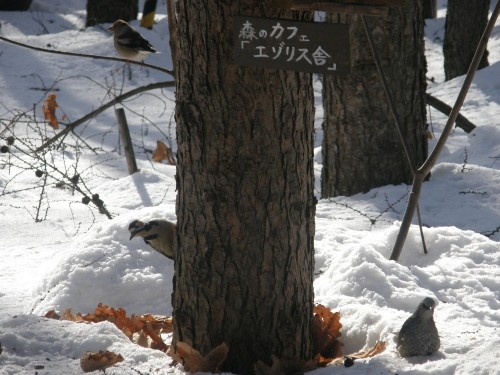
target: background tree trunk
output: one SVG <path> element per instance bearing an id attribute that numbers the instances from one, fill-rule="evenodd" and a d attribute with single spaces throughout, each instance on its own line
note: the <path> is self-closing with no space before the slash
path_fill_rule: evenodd
<path id="1" fill-rule="evenodd" d="M 138 12 L 138 0 L 87 0 L 87 13 L 86 26 L 92 26 L 101 23 L 111 23 L 119 19 L 127 21 L 134 20 L 137 18 Z"/>
<path id="2" fill-rule="evenodd" d="M 425 19 L 432 19 L 437 17 L 437 0 L 424 0 L 423 2 L 424 16 Z"/>
<path id="3" fill-rule="evenodd" d="M 375 64 L 361 20 L 358 16 L 342 16 L 329 15 L 331 22 L 350 22 L 352 73 L 347 76 L 325 76 L 323 80 L 323 100 L 324 110 L 323 137 L 322 197 L 327 197 L 365 192 L 372 188 L 389 184 L 412 183 L 412 173 L 397 133 L 397 129 Z M 389 87 L 409 150 L 414 163 L 419 166 L 427 156 L 425 93 L 426 89 L 422 1 L 406 1 L 404 8 L 392 8 L 388 17 L 366 17 L 367 27 L 371 32 Z"/>
<path id="4" fill-rule="evenodd" d="M 290 18 L 292 13 L 271 12 L 267 2 L 248 0 L 229 2 L 178 0 L 177 5 L 177 69 L 176 112 L 178 152 L 178 196 L 177 200 L 178 248 L 175 265 L 176 277 L 173 301 L 174 313 L 174 342 L 185 341 L 204 354 L 223 342 L 231 348 L 223 370 L 239 373 L 252 373 L 255 360 L 269 361 L 272 354 L 282 358 L 309 358 L 311 354 L 311 323 L 313 302 L 314 234 L 315 201 L 313 187 L 313 94 L 310 74 L 235 66 L 232 62 L 232 17 L 238 14 Z"/>
<path id="5" fill-rule="evenodd" d="M 449 80 L 455 77 L 466 74 L 485 28 L 488 21 L 489 0 L 448 0 L 445 28 L 445 35 L 443 47 L 445 76 L 445 80 Z M 481 69 L 489 65 L 488 60 L 488 51 L 485 52 L 478 68 Z"/>

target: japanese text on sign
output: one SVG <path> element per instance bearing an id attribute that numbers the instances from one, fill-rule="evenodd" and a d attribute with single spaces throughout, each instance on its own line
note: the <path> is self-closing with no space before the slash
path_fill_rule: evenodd
<path id="1" fill-rule="evenodd" d="M 238 17 L 234 18 L 234 43 L 235 63 L 242 65 L 255 65 L 263 67 L 326 74 L 350 74 L 350 50 L 348 25 L 339 24 L 303 22 L 250 17 Z"/>

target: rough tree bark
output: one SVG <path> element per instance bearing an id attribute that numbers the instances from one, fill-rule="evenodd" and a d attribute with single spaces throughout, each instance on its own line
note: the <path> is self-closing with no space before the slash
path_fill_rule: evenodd
<path id="1" fill-rule="evenodd" d="M 100 23 L 111 23 L 119 19 L 127 21 L 134 20 L 137 18 L 138 12 L 138 0 L 87 0 L 87 13 L 86 26 L 93 26 Z"/>
<path id="2" fill-rule="evenodd" d="M 429 19 L 436 18 L 437 14 L 437 0 L 424 0 L 423 2 L 424 16 L 425 19 Z"/>
<path id="3" fill-rule="evenodd" d="M 487 23 L 490 0 L 448 0 L 445 28 L 445 35 L 443 47 L 445 76 L 446 81 L 455 77 L 466 74 Z M 489 65 L 488 60 L 488 51 L 485 51 L 478 68 L 481 69 Z"/>
<path id="4" fill-rule="evenodd" d="M 176 279 L 173 298 L 174 316 L 174 340 L 187 342 L 204 354 L 225 341 L 230 349 L 223 370 L 239 373 L 252 373 L 255 360 L 269 361 L 272 354 L 282 358 L 309 358 L 311 354 L 311 322 L 313 302 L 313 248 L 315 203 L 313 187 L 313 94 L 310 74 L 236 66 L 232 62 L 232 18 L 236 15 L 279 17 L 307 17 L 304 13 L 271 11 L 267 1 L 243 0 L 232 2 L 177 0 L 176 114 L 178 151 L 178 196 L 177 200 L 178 248 L 175 265 Z"/>
<path id="5" fill-rule="evenodd" d="M 367 39 L 361 20 L 358 16 L 342 16 L 330 15 L 329 20 L 333 22 L 346 22 L 350 23 L 352 73 L 347 76 L 325 76 L 323 80 L 323 100 L 324 108 L 323 139 L 322 197 L 328 197 L 365 192 L 372 188 L 389 184 L 412 183 L 412 172 L 398 136 L 397 130 Z M 425 58 L 424 54 L 422 1 L 406 1 L 404 7 L 391 9 L 388 17 L 367 17 L 367 26 L 373 37 L 396 109 L 396 113 L 402 126 L 402 132 L 408 144 L 412 163 L 418 166 L 425 160 L 427 153 L 425 98 Z"/>

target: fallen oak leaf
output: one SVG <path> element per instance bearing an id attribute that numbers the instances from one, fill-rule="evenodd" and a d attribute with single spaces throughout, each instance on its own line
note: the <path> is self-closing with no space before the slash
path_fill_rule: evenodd
<path id="1" fill-rule="evenodd" d="M 342 351 L 343 344 L 338 339 L 341 335 L 340 330 L 342 326 L 340 322 L 340 313 L 338 312 L 332 313 L 331 310 L 322 305 L 319 304 L 314 306 L 313 311 L 314 314 L 312 322 L 313 348 L 315 354 L 318 361 L 318 366 L 325 366 L 336 358 L 339 358 L 343 356 Z"/>
<path id="2" fill-rule="evenodd" d="M 202 355 L 188 344 L 180 341 L 179 341 L 174 345 L 176 346 L 172 345 L 167 353 L 169 356 L 173 358 L 175 362 L 180 363 L 184 366 L 185 370 L 192 373 L 192 368 L 194 368 L 198 365 L 196 364 L 201 362 L 203 358 Z"/>
<path id="3" fill-rule="evenodd" d="M 142 330 L 144 333 L 152 339 L 153 343 L 150 347 L 154 347 L 154 349 L 158 349 L 164 352 L 168 351 L 168 346 L 164 343 L 160 335 L 153 329 L 151 324 L 148 322 L 146 322 Z"/>
<path id="4" fill-rule="evenodd" d="M 60 320 L 64 320 L 76 322 L 86 322 L 80 313 L 75 314 L 73 313 L 71 308 L 67 308 L 69 309 L 65 309 L 60 319 Z"/>
<path id="5" fill-rule="evenodd" d="M 226 360 L 229 349 L 229 346 L 224 342 L 213 349 L 205 356 L 203 365 L 199 371 L 205 372 L 210 371 L 215 372 L 219 372 L 222 363 Z"/>
<path id="6" fill-rule="evenodd" d="M 116 309 L 101 303 L 99 303 L 94 312 L 95 313 L 82 315 L 81 313 L 74 314 L 70 308 L 65 310 L 61 317 L 52 310 L 46 313 L 46 317 L 55 319 L 73 321 L 73 322 L 96 323 L 104 321 L 108 321 L 116 325 L 131 341 L 135 342 L 140 341 L 141 346 L 150 343 L 148 347 L 166 352 L 168 347 L 161 338 L 160 333 L 169 333 L 173 331 L 173 321 L 171 317 L 158 317 L 148 314 L 141 316 L 132 315 L 130 318 L 126 316 L 126 311 L 122 308 Z M 147 337 L 152 339 L 148 341 Z M 142 337 L 144 334 L 146 338 Z"/>
<path id="7" fill-rule="evenodd" d="M 359 359 L 370 358 L 375 356 L 385 351 L 386 347 L 386 343 L 382 341 L 377 341 L 374 346 L 367 349 L 363 350 L 347 355 L 344 357 L 335 359 L 332 363 L 336 365 L 344 364 L 345 367 L 350 367 L 354 364 L 354 360 Z M 350 365 L 346 365 L 346 361 L 348 364 Z"/>
<path id="8" fill-rule="evenodd" d="M 314 305 L 313 311 L 314 315 L 321 321 L 322 328 L 326 329 L 331 336 L 337 338 L 341 336 L 340 330 L 342 326 L 340 322 L 340 313 L 338 312 L 332 313 L 332 311 L 326 307 L 320 304 Z"/>
<path id="9" fill-rule="evenodd" d="M 136 333 L 134 334 L 132 338 L 132 342 L 138 345 L 146 348 L 150 348 L 152 343 L 152 341 L 148 335 L 141 331 L 142 332 Z"/>
<path id="10" fill-rule="evenodd" d="M 54 319 L 57 320 L 61 320 L 61 316 L 54 310 L 50 310 L 43 316 L 46 318 Z"/>
<path id="11" fill-rule="evenodd" d="M 386 347 L 386 343 L 383 341 L 377 341 L 374 346 L 365 350 L 360 351 L 349 355 L 348 357 L 355 359 L 357 359 L 368 358 L 373 357 L 385 351 Z"/>
<path id="12" fill-rule="evenodd" d="M 175 344 L 176 345 L 171 347 L 168 353 L 176 362 L 181 363 L 184 367 L 185 371 L 190 372 L 197 372 L 200 365 L 203 361 L 203 356 L 198 351 L 193 348 L 188 344 L 180 341 Z"/>
<path id="13" fill-rule="evenodd" d="M 102 370 L 117 363 L 121 362 L 125 359 L 121 355 L 110 351 L 100 351 L 98 352 L 84 352 L 80 359 L 80 366 L 84 372 L 91 372 L 97 370 Z"/>
<path id="14" fill-rule="evenodd" d="M 187 343 L 178 341 L 175 345 L 171 346 L 168 353 L 176 362 L 181 363 L 184 367 L 185 371 L 193 373 L 196 372 L 210 372 L 214 373 L 219 372 L 220 367 L 225 360 L 226 359 L 229 348 L 227 344 L 223 343 L 214 348 L 205 356 L 192 347 Z"/>

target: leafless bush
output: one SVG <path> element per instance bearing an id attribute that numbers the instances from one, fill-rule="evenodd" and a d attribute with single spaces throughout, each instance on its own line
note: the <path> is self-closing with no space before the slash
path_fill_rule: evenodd
<path id="1" fill-rule="evenodd" d="M 90 188 L 89 181 L 98 175 L 101 179 L 105 174 L 101 165 L 121 158 L 118 129 L 115 123 L 107 124 L 107 129 L 101 125 L 99 131 L 90 124 L 94 118 L 106 108 L 119 104 L 139 118 L 141 122 L 141 134 L 139 139 L 134 139 L 134 145 L 139 152 L 149 156 L 152 151 L 144 138 L 151 128 L 155 128 L 171 145 L 172 115 L 168 112 L 167 95 L 142 92 L 136 89 L 138 95 L 149 95 L 148 101 L 154 101 L 157 108 L 163 108 L 163 114 L 170 117 L 170 124 L 167 128 L 169 135 L 157 124 L 156 120 L 147 116 L 147 110 L 139 112 L 123 100 L 132 100 L 132 95 L 124 91 L 125 76 L 118 77 L 112 73 L 102 84 L 89 77 L 76 76 L 61 78 L 48 87 L 41 79 L 42 92 L 52 91 L 57 92 L 57 83 L 69 79 L 87 80 L 92 84 L 103 89 L 103 97 L 94 116 L 84 116 L 84 120 L 74 125 L 78 120 L 71 123 L 67 117 L 60 122 L 62 129 L 56 131 L 37 115 L 44 96 L 29 110 L 17 110 L 7 109 L 9 115 L 0 119 L 0 172 L 5 171 L 0 177 L 0 206 L 25 210 L 37 222 L 45 220 L 54 202 L 60 201 L 61 195 L 70 202 L 68 206 L 71 211 L 75 204 L 85 205 L 95 218 L 95 211 L 109 218 L 113 216 L 106 206 L 104 198 Z M 37 196 L 36 202 L 21 202 L 14 207 L 11 203 L 2 202 L 2 197 L 20 193 L 27 190 L 34 191 Z M 84 153 L 97 155 L 97 161 L 90 164 L 81 157 Z M 26 179 L 31 181 L 26 185 Z"/>

